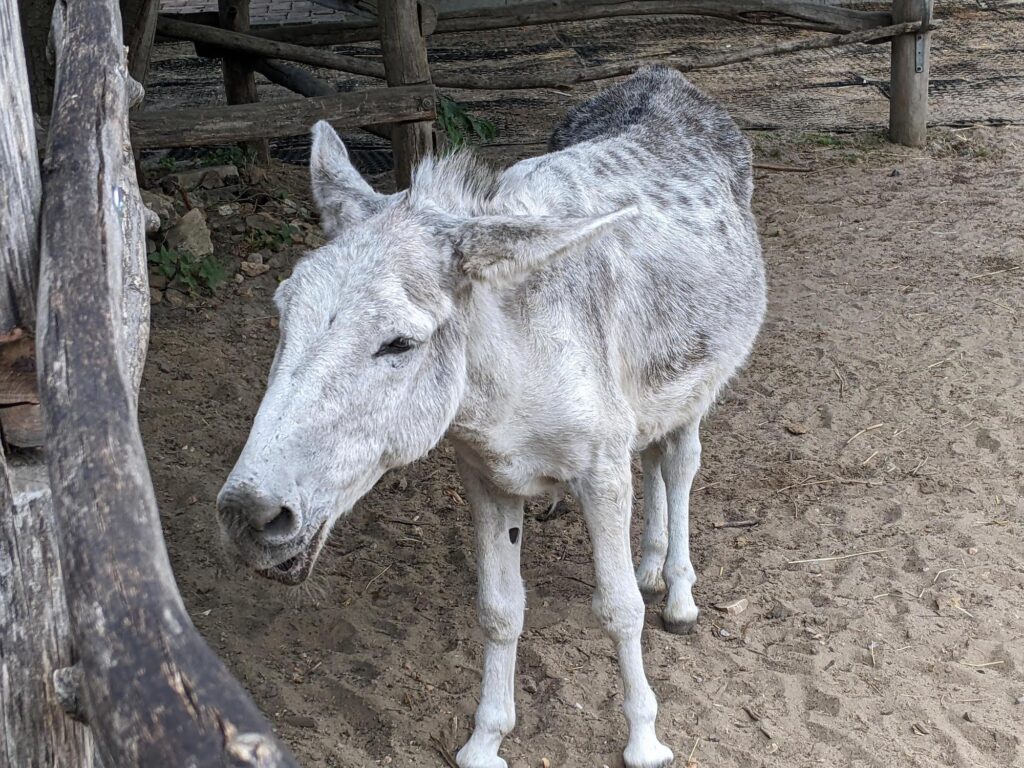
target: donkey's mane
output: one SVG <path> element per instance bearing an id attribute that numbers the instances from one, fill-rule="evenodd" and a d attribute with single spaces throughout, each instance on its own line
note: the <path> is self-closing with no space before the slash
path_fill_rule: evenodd
<path id="1" fill-rule="evenodd" d="M 434 207 L 449 213 L 460 215 L 480 215 L 488 212 L 489 205 L 497 192 L 501 172 L 468 150 L 461 150 L 439 157 L 428 156 L 415 169 L 409 192 L 409 201 L 414 207 L 425 206 Z"/>

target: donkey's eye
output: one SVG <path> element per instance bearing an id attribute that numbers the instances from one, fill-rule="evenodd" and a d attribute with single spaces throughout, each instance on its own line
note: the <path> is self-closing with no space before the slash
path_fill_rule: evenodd
<path id="1" fill-rule="evenodd" d="M 410 351 L 415 347 L 415 342 L 411 339 L 407 337 L 396 337 L 382 345 L 374 355 L 376 357 L 400 354 Z"/>

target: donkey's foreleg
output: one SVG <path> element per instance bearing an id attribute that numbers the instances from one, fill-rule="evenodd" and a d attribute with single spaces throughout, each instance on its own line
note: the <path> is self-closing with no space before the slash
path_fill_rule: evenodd
<path id="1" fill-rule="evenodd" d="M 648 447 L 641 453 L 644 489 L 643 516 L 644 524 L 641 545 L 641 559 L 636 571 L 636 579 L 645 602 L 654 604 L 664 595 L 666 588 L 663 573 L 668 547 L 667 512 L 665 486 L 661 470 L 662 450 L 660 446 L 655 444 Z"/>
<path id="2" fill-rule="evenodd" d="M 689 500 L 692 483 L 700 464 L 701 448 L 699 437 L 699 421 L 682 428 L 665 440 L 665 449 L 662 461 L 662 472 L 666 486 L 668 515 L 668 554 L 664 569 L 664 577 L 668 587 L 668 596 L 663 614 L 664 628 L 670 632 L 681 634 L 692 632 L 698 618 L 698 610 L 692 595 L 692 588 L 697 578 L 690 558 L 689 537 Z"/>
<path id="3" fill-rule="evenodd" d="M 459 768 L 506 768 L 506 762 L 497 755 L 502 738 L 512 730 L 515 722 L 514 689 L 517 641 L 522 630 L 525 605 L 525 593 L 520 574 L 520 557 L 523 517 L 523 499 L 502 494 L 468 468 L 459 467 L 472 510 L 476 536 L 476 552 L 478 575 L 478 606 L 479 622 L 485 636 L 482 687 L 472 737 L 456 756 Z"/>
<path id="4" fill-rule="evenodd" d="M 615 642 L 624 686 L 624 711 L 629 727 L 629 739 L 623 755 L 626 768 L 661 768 L 670 764 L 673 758 L 672 751 L 658 740 L 655 730 L 657 703 L 644 671 L 641 650 L 641 638 L 645 609 L 632 567 L 629 533 L 632 493 L 628 454 L 624 453 L 616 462 L 600 468 L 594 476 L 575 482 L 573 490 L 581 504 L 592 543 L 597 586 L 593 598 L 594 613 Z"/>

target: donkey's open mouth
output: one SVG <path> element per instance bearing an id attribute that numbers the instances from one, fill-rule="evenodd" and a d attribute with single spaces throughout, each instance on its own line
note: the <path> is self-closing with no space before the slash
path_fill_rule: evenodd
<path id="1" fill-rule="evenodd" d="M 266 578 L 291 586 L 300 584 L 306 580 L 311 572 L 329 531 L 325 522 L 319 527 L 317 531 L 300 552 L 269 568 L 256 570 L 258 574 Z"/>

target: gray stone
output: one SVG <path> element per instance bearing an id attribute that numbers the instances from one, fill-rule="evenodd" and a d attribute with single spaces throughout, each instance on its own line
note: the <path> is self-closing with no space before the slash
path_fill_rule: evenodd
<path id="1" fill-rule="evenodd" d="M 167 229 L 178 217 L 174 207 L 173 200 L 168 196 L 147 190 L 142 190 L 141 195 L 143 203 L 146 207 L 154 212 L 159 217 L 161 229 Z"/>
<path id="2" fill-rule="evenodd" d="M 165 235 L 165 240 L 167 247 L 174 250 L 187 252 L 196 257 L 202 257 L 213 253 L 213 246 L 204 213 L 201 209 L 194 208 L 179 220 Z"/>
<path id="3" fill-rule="evenodd" d="M 239 179 L 238 168 L 233 165 L 224 165 L 191 169 L 172 173 L 164 177 L 160 182 L 164 189 L 177 188 L 191 191 L 199 188 L 211 189 L 237 183 Z"/>

